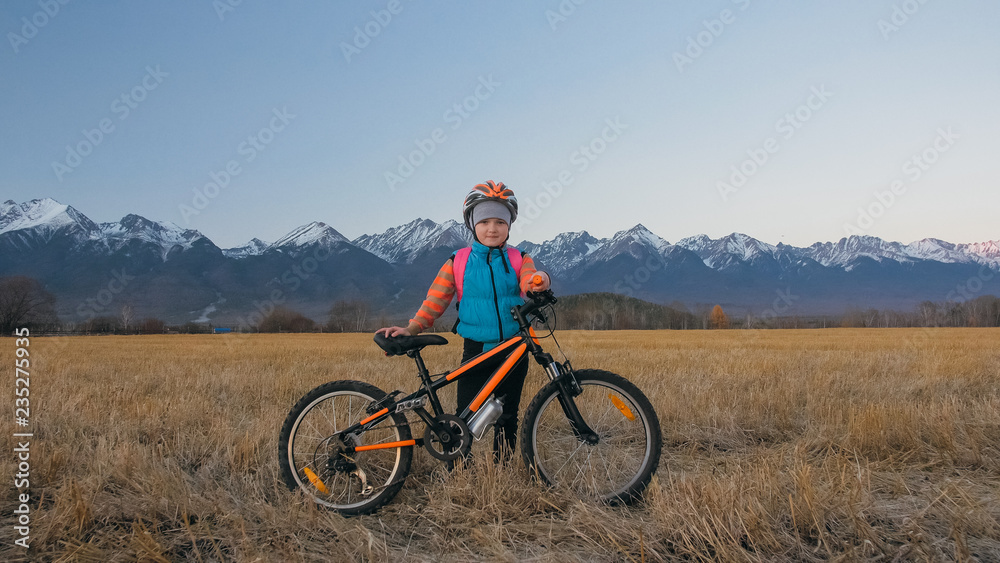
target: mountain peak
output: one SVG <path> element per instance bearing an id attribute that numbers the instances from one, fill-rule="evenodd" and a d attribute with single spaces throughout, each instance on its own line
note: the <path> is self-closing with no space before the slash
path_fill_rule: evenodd
<path id="1" fill-rule="evenodd" d="M 677 245 L 697 254 L 707 267 L 723 270 L 762 260 L 767 261 L 773 258 L 779 249 L 774 246 L 762 242 L 744 233 L 734 232 L 715 240 L 703 234 L 685 238 L 679 241 Z"/>
<path id="2" fill-rule="evenodd" d="M 617 232 L 612 238 L 600 241 L 599 247 L 593 250 L 592 254 L 595 260 L 606 261 L 620 254 L 627 254 L 637 258 L 644 258 L 650 254 L 662 256 L 669 250 L 670 246 L 668 242 L 652 232 L 640 223 L 629 229 Z"/>
<path id="3" fill-rule="evenodd" d="M 314 244 L 319 244 L 325 246 L 332 245 L 338 243 L 350 243 L 350 241 L 333 228 L 322 222 L 315 221 L 299 227 L 293 230 L 273 244 L 271 248 L 280 249 L 296 249 Z"/>
<path id="4" fill-rule="evenodd" d="M 634 234 L 643 234 L 647 233 L 652 234 L 650 230 L 641 223 L 637 223 L 636 225 L 629 229 L 623 232 Z"/>
<path id="5" fill-rule="evenodd" d="M 163 225 L 150 220 L 136 214 L 128 214 L 121 219 L 118 223 L 124 230 L 131 232 L 146 230 L 157 231 L 165 230 Z"/>
<path id="6" fill-rule="evenodd" d="M 137 243 L 158 249 L 163 260 L 167 260 L 172 252 L 187 250 L 198 240 L 209 240 L 198 231 L 191 229 L 184 229 L 170 222 L 163 222 L 153 221 L 136 214 L 127 214 L 120 221 L 100 224 L 100 237 L 111 251 L 117 251 L 130 245 Z"/>
<path id="7" fill-rule="evenodd" d="M 22 230 L 39 230 L 47 241 L 55 231 L 66 229 L 77 229 L 83 233 L 89 233 L 98 229 L 97 225 L 88 218 L 70 206 L 60 203 L 53 199 L 47 198 L 35 199 L 19 204 L 7 199 L 0 208 L 0 233 Z"/>
<path id="8" fill-rule="evenodd" d="M 251 256 L 260 256 L 272 245 L 255 237 L 243 246 L 226 249 L 222 251 L 225 257 L 239 259 Z"/>
<path id="9" fill-rule="evenodd" d="M 627 230 L 617 232 L 611 239 L 612 242 L 624 242 L 631 241 L 641 245 L 651 247 L 659 252 L 666 249 L 670 244 L 665 240 L 650 231 L 650 230 L 640 223 Z"/>
<path id="10" fill-rule="evenodd" d="M 464 226 L 453 220 L 440 224 L 428 219 L 419 218 L 404 225 L 391 228 L 380 234 L 364 235 L 354 240 L 353 244 L 391 263 L 411 263 L 420 255 L 428 251 L 439 248 L 456 249 L 466 246 L 472 242 L 471 234 Z"/>
<path id="11" fill-rule="evenodd" d="M 753 237 L 739 232 L 733 232 L 728 235 L 724 236 L 722 240 L 744 243 L 748 241 L 757 241 Z"/>
<path id="12" fill-rule="evenodd" d="M 553 273 L 558 274 L 566 271 L 583 261 L 587 257 L 599 249 L 608 240 L 598 240 L 586 231 L 560 233 L 556 237 L 541 244 L 536 244 L 529 241 L 523 241 L 516 247 L 529 254 L 536 262 L 542 263 Z"/>

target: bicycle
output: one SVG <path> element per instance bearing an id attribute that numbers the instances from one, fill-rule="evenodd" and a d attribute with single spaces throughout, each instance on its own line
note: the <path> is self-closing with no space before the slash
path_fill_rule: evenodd
<path id="1" fill-rule="evenodd" d="M 279 458 L 283 482 L 292 490 L 301 489 L 317 503 L 346 515 L 370 514 L 389 502 L 401 489 L 410 468 L 414 447 L 423 447 L 435 458 L 448 463 L 468 455 L 474 439 L 479 439 L 500 414 L 502 403 L 492 392 L 523 356 L 529 352 L 551 380 L 536 394 L 525 411 L 521 432 L 522 456 L 528 471 L 546 484 L 614 504 L 628 504 L 640 498 L 656 470 L 661 452 L 661 433 L 658 418 L 649 400 L 635 385 L 617 374 L 596 369 L 574 370 L 568 359 L 559 363 L 543 350 L 533 324 L 547 324 L 557 298 L 550 291 L 527 293 L 528 301 L 510 310 L 520 326 L 518 334 L 451 371 L 430 375 L 419 353 L 424 347 L 449 343 L 441 335 L 427 334 L 389 338 L 377 333 L 375 341 L 387 356 L 405 355 L 415 360 L 420 381 L 420 389 L 398 400 L 399 390 L 388 393 L 366 382 L 345 380 L 326 383 L 305 394 L 291 409 L 280 431 Z M 458 416 L 444 412 L 436 392 L 465 374 L 490 369 L 494 371 L 470 405 Z M 406 412 L 413 412 L 426 424 L 422 437 L 413 438 Z M 549 334 L 558 346 L 552 326 Z"/>

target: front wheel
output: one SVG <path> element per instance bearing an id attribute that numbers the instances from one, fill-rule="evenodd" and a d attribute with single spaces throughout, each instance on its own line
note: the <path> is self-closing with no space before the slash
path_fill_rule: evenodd
<path id="1" fill-rule="evenodd" d="M 637 387 L 621 376 L 603 370 L 580 370 L 574 372 L 583 392 L 573 399 L 583 419 L 599 438 L 596 444 L 591 444 L 576 435 L 560 402 L 561 388 L 557 382 L 549 382 L 534 398 L 526 410 L 523 427 L 522 446 L 525 464 L 547 484 L 612 503 L 621 502 L 628 503 L 638 498 L 645 489 L 657 467 L 661 452 L 661 432 L 657 416 L 650 402 Z"/>
<path id="2" fill-rule="evenodd" d="M 279 439 L 279 461 L 283 480 L 290 489 L 300 488 L 317 503 L 348 515 L 371 513 L 392 499 L 400 490 L 409 471 L 413 453 L 412 445 L 345 454 L 345 447 L 404 441 L 412 437 L 404 414 L 392 414 L 376 425 L 361 433 L 344 437 L 340 432 L 367 417 L 367 408 L 387 395 L 381 389 L 360 381 L 336 381 L 321 385 L 308 393 L 294 405 L 283 424 Z"/>

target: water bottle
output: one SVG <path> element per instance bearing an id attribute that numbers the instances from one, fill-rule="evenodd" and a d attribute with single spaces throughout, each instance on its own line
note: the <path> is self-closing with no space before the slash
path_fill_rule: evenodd
<path id="1" fill-rule="evenodd" d="M 468 424 L 470 431 L 476 440 L 480 440 L 488 427 L 496 422 L 503 410 L 503 400 L 491 396 L 472 417 Z"/>

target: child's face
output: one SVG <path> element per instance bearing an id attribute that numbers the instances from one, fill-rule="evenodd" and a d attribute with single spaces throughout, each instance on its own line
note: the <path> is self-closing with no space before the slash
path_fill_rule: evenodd
<path id="1" fill-rule="evenodd" d="M 509 226 L 503 219 L 491 218 L 479 222 L 475 226 L 475 230 L 478 240 L 483 244 L 490 247 L 496 247 L 505 242 L 508 236 Z"/>

